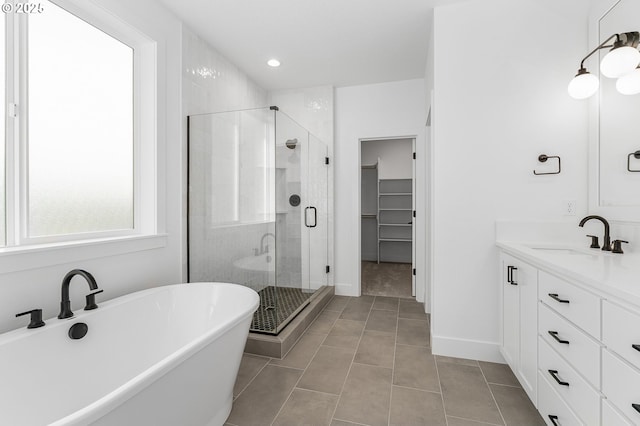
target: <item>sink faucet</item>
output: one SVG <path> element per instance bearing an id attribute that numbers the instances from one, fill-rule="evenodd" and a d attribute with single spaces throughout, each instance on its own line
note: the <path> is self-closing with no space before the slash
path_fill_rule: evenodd
<path id="1" fill-rule="evenodd" d="M 80 269 L 74 269 L 66 274 L 62 282 L 61 295 L 61 310 L 58 316 L 59 319 L 71 318 L 74 314 L 71 310 L 69 292 L 70 282 L 74 276 L 79 275 L 85 278 L 91 290 L 97 290 L 98 288 L 95 278 L 88 272 Z"/>
<path id="2" fill-rule="evenodd" d="M 269 248 L 267 244 L 265 247 L 265 241 L 268 236 L 269 236 L 273 237 L 275 242 L 275 235 L 272 233 L 265 233 L 262 237 L 260 243 L 260 249 L 258 253 L 256 249 L 256 256 L 261 255 L 265 253 L 268 253 Z"/>
<path id="3" fill-rule="evenodd" d="M 590 215 L 585 217 L 580 221 L 579 226 L 583 227 L 586 222 L 592 219 L 596 219 L 601 221 L 603 223 L 604 227 L 603 247 L 602 248 L 603 251 L 611 251 L 610 230 L 610 226 L 607 220 L 600 216 L 596 215 Z"/>

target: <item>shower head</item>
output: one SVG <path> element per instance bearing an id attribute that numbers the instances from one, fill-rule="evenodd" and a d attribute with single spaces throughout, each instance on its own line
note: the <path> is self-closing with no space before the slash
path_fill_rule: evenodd
<path id="1" fill-rule="evenodd" d="M 285 142 L 286 147 L 290 149 L 295 149 L 299 139 L 295 138 L 294 139 L 290 139 Z"/>

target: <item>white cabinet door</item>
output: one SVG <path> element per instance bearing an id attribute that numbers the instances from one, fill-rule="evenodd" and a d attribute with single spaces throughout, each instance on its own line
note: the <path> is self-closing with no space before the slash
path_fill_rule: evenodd
<path id="1" fill-rule="evenodd" d="M 520 359 L 518 371 L 522 386 L 534 404 L 536 404 L 537 393 L 536 389 L 537 377 L 537 344 L 538 327 L 537 320 L 538 316 L 537 283 L 537 269 L 525 263 L 519 262 L 517 266 L 518 269 L 513 274 L 519 290 L 520 306 L 519 319 L 520 317 L 520 334 L 519 338 L 520 348 Z"/>
<path id="2" fill-rule="evenodd" d="M 513 371 L 517 371 L 519 360 L 519 331 L 520 325 L 519 306 L 520 302 L 519 297 L 519 290 L 517 284 L 512 282 L 513 268 L 516 268 L 518 261 L 514 258 L 505 254 L 501 254 L 502 284 L 502 353 L 505 359 Z"/>

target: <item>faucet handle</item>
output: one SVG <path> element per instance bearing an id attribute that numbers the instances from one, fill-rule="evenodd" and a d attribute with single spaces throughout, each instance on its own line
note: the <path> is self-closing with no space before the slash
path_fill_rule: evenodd
<path id="1" fill-rule="evenodd" d="M 101 289 L 99 290 L 89 294 L 85 297 L 86 299 L 86 305 L 84 309 L 85 310 L 93 310 L 98 308 L 98 306 L 95 301 L 95 296 L 98 294 L 103 292 L 104 290 Z"/>
<path id="2" fill-rule="evenodd" d="M 612 253 L 622 254 L 623 252 L 621 245 L 623 243 L 629 243 L 628 241 L 620 240 L 614 240 L 612 244 Z"/>
<path id="3" fill-rule="evenodd" d="M 600 247 L 598 239 L 598 236 L 592 235 L 587 235 L 587 237 L 591 237 L 591 243 L 590 248 L 597 248 L 599 249 Z"/>
<path id="4" fill-rule="evenodd" d="M 37 328 L 41 327 L 45 325 L 45 323 L 42 319 L 42 309 L 35 309 L 28 311 L 24 312 L 14 315 L 18 317 L 25 315 L 30 314 L 30 322 L 27 328 L 30 329 Z"/>

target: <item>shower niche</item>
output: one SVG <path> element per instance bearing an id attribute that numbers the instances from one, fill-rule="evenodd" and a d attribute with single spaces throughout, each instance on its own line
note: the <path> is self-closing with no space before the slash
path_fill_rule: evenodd
<path id="1" fill-rule="evenodd" d="M 302 310 L 322 287 L 327 285 L 328 245 L 328 184 L 327 145 L 276 107 L 265 108 L 197 115 L 188 117 L 189 152 L 188 187 L 188 260 L 189 282 L 230 282 L 250 287 L 260 294 L 260 306 L 254 315 L 250 331 L 276 335 Z"/>

